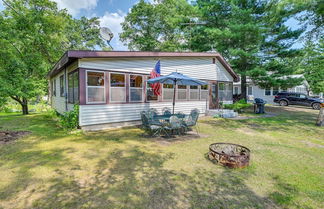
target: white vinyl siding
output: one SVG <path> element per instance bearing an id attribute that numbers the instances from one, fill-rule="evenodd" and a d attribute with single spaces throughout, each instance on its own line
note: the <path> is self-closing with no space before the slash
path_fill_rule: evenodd
<path id="1" fill-rule="evenodd" d="M 161 75 L 166 75 L 176 71 L 197 79 L 210 80 L 229 81 L 233 81 L 233 78 L 218 60 L 216 60 L 216 64 L 212 64 L 212 58 L 206 58 L 194 57 L 186 58 L 180 57 L 182 58 L 160 58 L 161 66 Z M 150 74 L 158 59 L 150 58 L 126 58 L 122 59 L 106 58 L 84 58 L 79 60 L 79 67 L 83 68 L 92 69 L 97 69 L 113 71 L 120 72 L 137 73 L 144 74 Z"/>
<path id="2" fill-rule="evenodd" d="M 156 102 L 154 103 L 136 103 L 120 104 L 98 105 L 80 105 L 80 115 L 79 120 L 80 126 L 81 126 L 110 123 L 123 122 L 140 120 L 140 112 L 146 110 L 150 108 L 155 108 L 161 113 L 163 107 L 168 107 L 172 110 L 172 102 Z M 199 109 L 200 113 L 205 113 L 206 105 L 206 101 L 189 101 L 191 102 L 183 101 L 185 102 L 178 101 L 175 105 L 175 112 L 181 111 L 185 113 L 185 114 L 189 114 L 191 110 L 195 108 Z"/>

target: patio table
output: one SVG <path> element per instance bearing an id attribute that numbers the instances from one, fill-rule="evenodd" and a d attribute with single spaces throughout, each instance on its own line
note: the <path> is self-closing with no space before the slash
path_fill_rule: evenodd
<path id="1" fill-rule="evenodd" d="M 156 120 L 162 120 L 167 121 L 169 120 L 171 116 L 175 116 L 179 118 L 180 119 L 186 118 L 184 117 L 187 115 L 181 114 L 172 114 L 168 115 L 157 115 L 153 116 L 153 119 Z"/>

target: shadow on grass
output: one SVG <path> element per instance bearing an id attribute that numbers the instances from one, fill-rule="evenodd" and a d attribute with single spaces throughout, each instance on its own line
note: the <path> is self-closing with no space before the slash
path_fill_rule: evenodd
<path id="1" fill-rule="evenodd" d="M 42 166 L 53 167 L 58 167 L 67 163 L 67 159 L 62 154 L 70 149 L 53 149 L 46 151 L 28 151 L 20 150 L 12 151 L 8 150 L 4 151 L 2 148 L 0 158 L 1 156 L 1 162 L 9 164 L 13 170 L 14 179 L 7 185 L 1 189 L 0 194 L 0 199 L 7 199 L 15 196 L 19 191 L 27 189 L 27 187 L 32 185 L 38 183 L 38 179 L 34 177 L 30 170 L 37 167 Z M 14 147 L 17 148 L 17 146 Z"/>
<path id="2" fill-rule="evenodd" d="M 166 161 L 173 158 L 172 154 L 149 153 L 140 149 L 141 148 L 135 146 L 125 150 L 115 150 L 97 164 L 97 170 L 93 176 L 87 180 L 83 181 L 65 173 L 58 178 L 52 178 L 52 185 L 45 194 L 45 195 L 34 202 L 33 208 L 145 208 L 245 208 L 275 208 L 277 207 L 270 199 L 261 197 L 257 195 L 246 186 L 244 181 L 251 174 L 243 170 L 230 170 L 224 169 L 222 173 L 213 172 L 201 169 L 190 175 L 183 171 L 175 171 L 166 169 L 162 166 Z"/>

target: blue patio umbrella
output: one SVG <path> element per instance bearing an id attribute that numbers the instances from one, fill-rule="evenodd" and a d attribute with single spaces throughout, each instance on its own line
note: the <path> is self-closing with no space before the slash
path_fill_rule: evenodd
<path id="1" fill-rule="evenodd" d="M 157 83 L 171 84 L 174 85 L 173 105 L 173 113 L 174 115 L 175 99 L 176 89 L 176 85 L 191 85 L 196 86 L 203 85 L 207 85 L 207 82 L 206 82 L 193 78 L 187 76 L 177 72 L 174 72 L 170 74 L 165 76 L 161 76 L 151 79 L 150 78 L 147 82 L 150 84 Z"/>

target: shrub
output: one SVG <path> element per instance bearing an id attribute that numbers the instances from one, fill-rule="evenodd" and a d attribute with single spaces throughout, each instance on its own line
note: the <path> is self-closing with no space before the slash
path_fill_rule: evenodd
<path id="1" fill-rule="evenodd" d="M 59 116 L 59 121 L 61 126 L 65 129 L 70 130 L 78 128 L 79 122 L 79 105 L 74 105 L 74 107 L 72 111 L 66 112 L 62 115 Z"/>
<path id="2" fill-rule="evenodd" d="M 248 103 L 243 99 L 242 99 L 238 101 L 233 104 L 225 104 L 224 107 L 226 109 L 231 109 L 240 113 L 244 111 L 244 109 L 245 109 L 251 106 L 252 105 Z"/>

